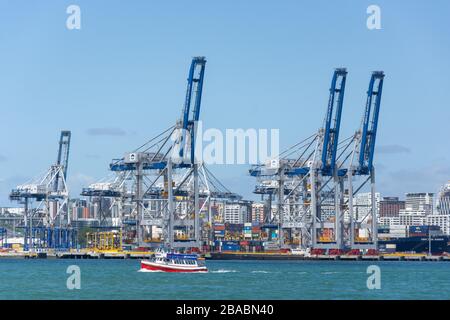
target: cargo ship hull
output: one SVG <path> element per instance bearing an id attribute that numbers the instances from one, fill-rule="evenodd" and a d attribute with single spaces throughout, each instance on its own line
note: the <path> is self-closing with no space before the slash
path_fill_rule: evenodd
<path id="1" fill-rule="evenodd" d="M 425 253 L 429 253 L 429 247 L 430 241 L 431 243 L 431 254 L 440 254 L 450 251 L 450 245 L 449 247 L 450 240 L 450 236 L 445 236 L 431 237 L 431 240 L 426 236 L 414 236 L 416 237 L 401 238 L 386 240 L 381 240 L 378 242 L 380 251 L 383 251 L 383 248 L 387 248 L 389 247 L 393 249 L 395 248 L 394 252 L 406 252 Z"/>

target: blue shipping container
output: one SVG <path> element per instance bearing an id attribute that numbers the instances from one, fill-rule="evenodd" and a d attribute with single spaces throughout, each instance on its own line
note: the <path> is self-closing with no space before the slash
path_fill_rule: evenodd
<path id="1" fill-rule="evenodd" d="M 222 251 L 238 251 L 240 250 L 240 246 L 238 245 L 222 245 Z"/>
<path id="2" fill-rule="evenodd" d="M 239 245 L 239 241 L 224 241 L 223 243 L 222 241 L 223 245 L 227 245 L 231 246 L 235 245 Z"/>

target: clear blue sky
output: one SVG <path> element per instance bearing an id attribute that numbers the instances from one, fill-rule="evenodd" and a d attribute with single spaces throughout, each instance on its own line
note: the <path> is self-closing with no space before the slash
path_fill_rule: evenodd
<path id="1" fill-rule="evenodd" d="M 107 175 L 109 161 L 136 147 L 175 122 L 183 104 L 187 71 L 192 56 L 203 55 L 208 59 L 201 117 L 206 128 L 279 128 L 282 149 L 310 135 L 322 124 L 332 70 L 336 67 L 347 67 L 349 71 L 342 123 L 341 138 L 352 134 L 360 124 L 370 72 L 383 69 L 386 74 L 377 144 L 380 148 L 376 156 L 378 190 L 385 196 L 417 191 L 436 192 L 439 186 L 450 179 L 450 152 L 449 148 L 450 100 L 450 1 L 255 1 L 80 1 L 0 1 L 0 205 L 9 205 L 8 194 L 11 188 L 44 171 L 55 161 L 60 129 L 71 129 L 73 137 L 69 173 L 72 196 L 77 196 L 82 187 Z M 247 174 L 248 166 L 215 166 L 211 169 L 234 191 L 250 196 L 254 182 Z M 381 7 L 382 31 L 366 29 L 366 7 L 374 3 Z M 81 7 L 81 30 L 66 30 L 66 7 L 74 3 Z M 109 128 L 104 135 L 93 135 L 91 130 Z"/>

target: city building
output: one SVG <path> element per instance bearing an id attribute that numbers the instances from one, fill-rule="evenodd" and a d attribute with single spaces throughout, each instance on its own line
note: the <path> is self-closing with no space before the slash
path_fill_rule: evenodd
<path id="1" fill-rule="evenodd" d="M 224 220 L 226 223 L 235 224 L 240 224 L 244 223 L 244 218 L 247 214 L 247 208 L 246 206 L 239 203 L 228 203 L 226 204 L 225 205 L 225 216 Z"/>
<path id="2" fill-rule="evenodd" d="M 358 216 L 361 219 L 368 215 L 370 212 L 372 201 L 371 192 L 366 192 L 368 193 L 359 193 L 355 196 L 353 201 L 354 209 Z M 377 214 L 378 215 L 380 207 L 381 196 L 380 193 L 375 193 L 375 198 Z"/>
<path id="3" fill-rule="evenodd" d="M 424 214 L 422 214 L 400 213 L 398 218 L 394 217 L 393 219 L 394 225 L 419 226 L 424 225 L 425 225 L 427 220 L 427 216 Z"/>
<path id="4" fill-rule="evenodd" d="M 425 225 L 427 221 L 427 216 L 424 214 L 415 214 L 405 213 L 401 213 L 396 217 L 380 217 L 378 218 L 378 222 L 379 226 L 390 226 L 388 227 L 395 226 L 414 226 Z"/>
<path id="5" fill-rule="evenodd" d="M 434 193 L 407 193 L 405 203 L 405 213 L 410 212 L 416 212 L 422 214 L 423 212 L 427 215 L 433 213 L 433 205 Z"/>
<path id="6" fill-rule="evenodd" d="M 437 213 L 443 215 L 450 215 L 450 181 L 442 187 L 438 195 L 437 204 Z"/>
<path id="7" fill-rule="evenodd" d="M 379 217 L 398 217 L 401 210 L 405 209 L 405 201 L 401 201 L 398 197 L 383 197 L 383 198 L 379 203 Z"/>
<path id="8" fill-rule="evenodd" d="M 254 223 L 258 223 L 263 224 L 264 222 L 264 215 L 265 207 L 263 203 L 253 203 L 251 207 L 251 221 Z"/>
<path id="9" fill-rule="evenodd" d="M 252 201 L 242 200 L 238 202 L 240 203 L 240 205 L 245 208 L 240 209 L 242 210 L 243 218 L 243 223 L 248 223 L 252 222 Z"/>
<path id="10" fill-rule="evenodd" d="M 427 225 L 439 226 L 444 235 L 450 235 L 450 215 L 438 214 L 432 214 L 434 215 L 429 215 L 425 218 L 427 218 Z"/>

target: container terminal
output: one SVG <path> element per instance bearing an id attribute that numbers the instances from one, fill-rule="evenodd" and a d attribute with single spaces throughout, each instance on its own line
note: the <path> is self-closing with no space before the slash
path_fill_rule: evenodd
<path id="1" fill-rule="evenodd" d="M 449 260 L 449 231 L 432 222 L 438 219 L 383 225 L 380 218 L 376 190 L 374 154 L 384 77 L 384 71 L 371 72 L 365 101 L 361 109 L 362 118 L 361 125 L 352 136 L 343 138 L 339 137 L 348 71 L 344 68 L 335 69 L 332 76 L 325 119 L 319 130 L 282 152 L 278 157 L 250 167 L 247 174 L 255 179 L 254 191 L 261 201 L 248 201 L 230 190 L 196 156 L 197 124 L 200 120 L 201 100 L 205 79 L 206 57 L 194 57 L 189 68 L 186 95 L 181 118 L 147 142 L 115 159 L 109 165 L 111 175 L 84 188 L 78 198 L 70 197 L 67 184 L 71 138 L 71 130 L 61 130 L 56 161 L 44 175 L 15 187 L 10 194 L 10 199 L 23 207 L 21 215 L 1 215 L 0 228 L 0 257 L 49 258 L 143 258 L 162 246 L 185 252 L 198 252 L 212 259 L 271 259 L 424 260 L 428 261 Z"/>

